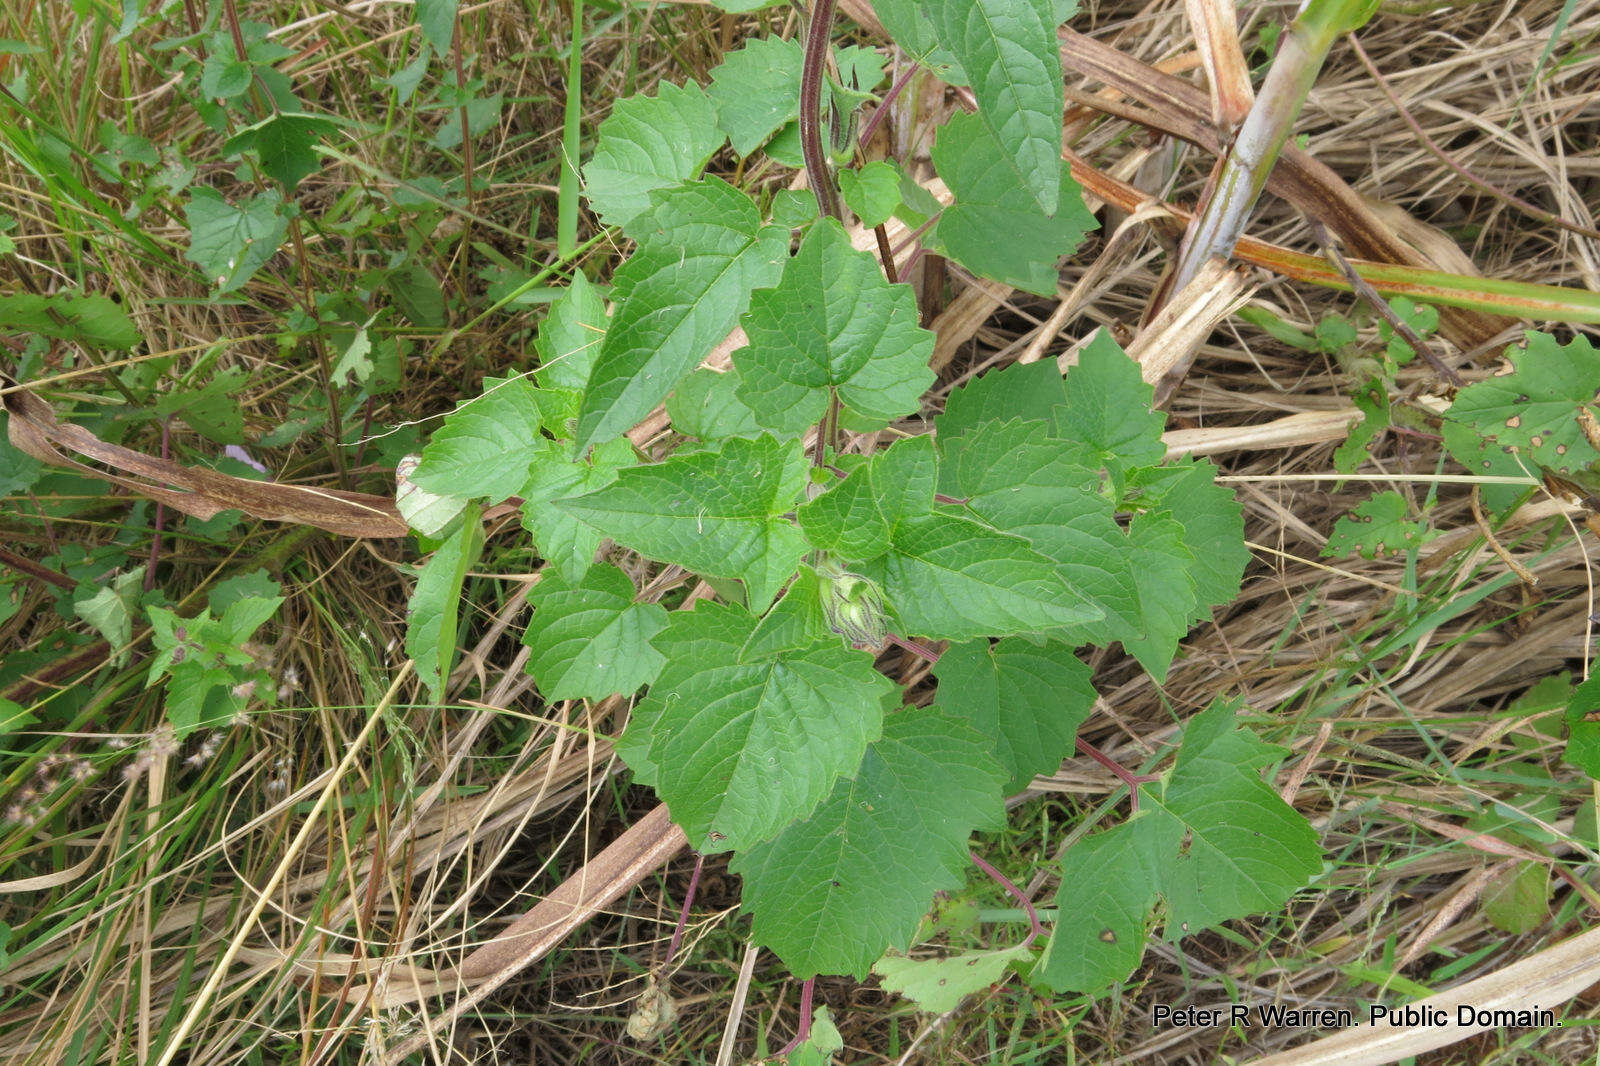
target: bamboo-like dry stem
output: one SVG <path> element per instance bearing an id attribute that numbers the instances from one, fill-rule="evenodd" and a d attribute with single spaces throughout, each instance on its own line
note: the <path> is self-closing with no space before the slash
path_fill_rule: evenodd
<path id="1" fill-rule="evenodd" d="M 1184 241 L 1167 291 L 1178 291 L 1195 278 L 1204 262 L 1214 256 L 1229 257 L 1287 139 L 1335 38 L 1353 26 L 1367 5 L 1365 0 L 1309 0 L 1288 28 L 1261 91 L 1222 162 L 1213 194 L 1201 209 Z"/>

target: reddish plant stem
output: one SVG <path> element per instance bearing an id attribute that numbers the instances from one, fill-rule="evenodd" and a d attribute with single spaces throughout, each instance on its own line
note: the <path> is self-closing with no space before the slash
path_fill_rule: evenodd
<path id="1" fill-rule="evenodd" d="M 808 1039 L 812 1020 L 812 1006 L 815 981 L 815 976 L 808 979 L 802 984 L 798 1026 L 796 1036 L 777 1053 L 780 1057 L 790 1054 Z"/>
<path id="2" fill-rule="evenodd" d="M 670 966 L 680 946 L 686 927 L 691 907 L 697 892 L 698 884 L 702 874 L 705 854 L 697 852 L 695 864 L 675 928 L 662 966 Z"/>
<path id="3" fill-rule="evenodd" d="M 1139 785 L 1159 780 L 1159 775 L 1139 775 L 1133 773 L 1080 737 L 1076 741 L 1077 749 L 1091 758 L 1112 773 L 1129 787 L 1132 812 L 1136 813 L 1139 808 Z"/>
<path id="4" fill-rule="evenodd" d="M 4 548 L 0 546 L 0 564 L 45 583 L 67 590 L 74 590 L 78 583 L 66 575 Z"/>
<path id="5" fill-rule="evenodd" d="M 942 652 L 937 652 L 913 640 L 903 638 L 891 633 L 886 633 L 885 638 L 888 643 L 900 648 L 922 659 L 931 665 L 935 665 L 942 656 Z"/>
<path id="6" fill-rule="evenodd" d="M 878 127 L 887 116 L 890 106 L 921 68 L 919 63 L 912 62 L 895 80 L 876 109 L 863 126 L 858 139 L 859 148 L 864 151 Z"/>
<path id="7" fill-rule="evenodd" d="M 873 228 L 877 244 L 880 260 L 887 280 L 892 284 L 898 282 L 898 278 L 893 250 L 890 245 L 885 226 L 881 224 Z"/>
<path id="8" fill-rule="evenodd" d="M 988 876 L 999 884 L 1019 903 L 1030 923 L 1030 932 L 1021 946 L 1025 948 L 1030 947 L 1035 940 L 1044 933 L 1044 929 L 1031 902 L 1017 886 L 975 852 L 970 852 L 970 856 L 973 863 Z"/>
<path id="9" fill-rule="evenodd" d="M 836 0 L 815 0 L 806 34 L 799 105 L 799 136 L 808 180 L 824 215 L 842 221 L 843 217 L 838 191 L 826 157 L 822 132 L 821 104 L 823 84 Z"/>

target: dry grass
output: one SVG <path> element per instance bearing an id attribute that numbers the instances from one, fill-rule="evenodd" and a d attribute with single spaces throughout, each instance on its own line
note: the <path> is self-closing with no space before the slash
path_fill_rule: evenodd
<path id="1" fill-rule="evenodd" d="M 411 551 L 397 542 L 355 543 L 251 522 L 211 540 L 183 526 L 162 555 L 162 586 L 178 600 L 267 555 L 289 593 L 267 660 L 285 688 L 233 729 L 171 751 L 136 659 L 52 677 L 61 711 L 0 765 L 14 814 L 0 834 L 0 916 L 29 946 L 0 976 L 0 1059 L 9 1064 L 142 1061 L 184 1015 L 211 962 L 233 943 L 238 957 L 178 1062 L 355 1062 L 438 1022 L 442 1001 L 387 1008 L 364 992 L 374 977 L 391 989 L 447 971 L 618 835 L 653 802 L 612 773 L 619 710 L 539 703 L 519 659 L 525 578 L 476 580 L 453 705 L 432 707 L 408 680 L 347 776 L 331 776 L 397 673 Z M 1295 1031 L 1154 1031 L 1149 1005 L 1224 1002 L 1235 988 L 1268 1002 L 1357 1005 L 1397 980 L 1440 986 L 1494 971 L 1596 921 L 1579 895 L 1557 881 L 1547 922 L 1515 937 L 1492 928 L 1479 906 L 1486 870 L 1502 860 L 1440 832 L 1496 805 L 1549 834 L 1551 855 L 1594 883 L 1596 799 L 1561 762 L 1551 703 L 1517 703 L 1543 678 L 1585 672 L 1592 639 L 1594 541 L 1540 498 L 1501 537 L 1541 581 L 1530 590 L 1482 543 L 1463 484 L 1431 484 L 1441 449 L 1429 436 L 1385 437 L 1362 472 L 1389 475 L 1445 535 L 1420 561 L 1319 558 L 1333 521 L 1371 493 L 1372 482 L 1304 479 L 1333 471 L 1329 433 L 1306 432 L 1263 449 L 1243 431 L 1289 416 L 1349 408 L 1349 374 L 1233 318 L 1213 332 L 1170 406 L 1172 430 L 1203 431 L 1242 499 L 1256 558 L 1239 599 L 1191 635 L 1166 685 L 1158 687 L 1118 650 L 1093 659 L 1104 706 L 1084 735 L 1122 763 L 1138 766 L 1215 696 L 1242 698 L 1261 734 L 1290 748 L 1295 803 L 1321 832 L 1330 870 L 1285 912 L 1152 950 L 1133 982 L 1108 1000 L 1049 999 L 1012 982 L 937 1020 L 850 981 L 820 983 L 856 1062 L 1068 1062 L 1179 1062 L 1244 1061 L 1304 1039 Z M 319 291 L 343 291 L 408 240 L 455 301 L 450 331 L 408 330 L 414 356 L 404 386 L 359 415 L 400 431 L 344 456 L 349 486 L 383 493 L 400 444 L 471 389 L 481 374 L 525 366 L 533 308 L 478 319 L 491 252 L 524 267 L 552 259 L 566 6 L 489 0 L 463 17 L 473 69 L 509 102 L 475 146 L 472 206 L 419 233 L 411 213 L 364 228 L 308 227 L 304 260 L 283 254 L 235 300 L 217 301 L 181 257 L 185 230 L 169 196 L 138 217 L 148 249 L 7 155 L 0 180 L 21 258 L 0 262 L 8 282 L 44 289 L 71 277 L 121 297 L 156 349 L 136 358 L 170 378 L 206 356 L 249 375 L 240 399 L 252 436 L 292 418 L 295 398 L 318 393 L 318 352 L 274 340 L 306 276 Z M 1592 229 L 1600 196 L 1600 3 L 1578 2 L 1551 58 L 1539 71 L 1561 0 L 1386 6 L 1360 40 L 1410 113 L 1457 162 L 1496 185 Z M 629 1045 L 622 1024 L 650 966 L 663 957 L 692 863 L 682 856 L 461 1020 L 432 1033 L 440 1062 L 682 1062 L 714 1059 L 744 954 L 735 880 L 709 863 L 673 986 L 681 1022 L 658 1046 Z M 1600 242 L 1545 224 L 1471 188 L 1423 147 L 1342 42 L 1301 118 L 1307 149 L 1363 194 L 1426 226 L 1484 275 L 1600 289 Z M 465 160 L 423 143 L 453 112 L 389 109 L 373 85 L 414 55 L 406 4 L 247 3 L 246 11 L 284 30 L 296 90 L 323 109 L 373 124 L 301 191 L 307 216 L 349 218 L 354 202 L 391 210 L 397 174 L 460 181 Z M 1135 328 L 1168 255 L 1161 234 L 1138 221 L 1106 252 L 1122 214 L 1106 209 L 1100 236 L 1063 266 L 1061 302 L 977 286 L 952 267 L 940 320 L 941 391 L 1025 352 L 1066 355 L 1096 327 Z M 156 41 L 179 26 L 137 32 L 120 52 L 64 5 L 0 7 L 0 37 L 46 43 L 57 64 L 13 55 L 3 76 L 32 71 L 33 107 L 90 131 L 103 115 L 204 161 L 195 180 L 230 187 L 219 138 L 175 95 Z M 758 24 L 795 31 L 791 14 L 727 17 L 705 6 L 623 6 L 584 41 L 589 132 L 615 96 L 707 71 Z M 1023 878 L 1116 788 L 1109 775 L 1078 759 L 1036 787 L 990 855 Z M 1113 119 L 1082 123 L 1075 149 L 1090 162 L 1170 201 L 1192 204 L 1211 159 Z M 6 539 L 36 558 L 131 537 L 130 553 L 148 553 L 154 510 L 95 498 L 47 524 L 25 500 L 7 504 Z M 1087 3 L 1073 26 L 1147 62 L 1195 72 L 1182 3 Z M 1499 1031 L 1422 1057 L 1429 1063 L 1565 1063 L 1594 1058 L 1597 1029 L 1572 1025 L 1546 1034 Z M 0 643 L 34 674 L 63 654 L 53 588 L 25 581 Z M 738 1032 L 741 1057 L 792 1032 L 796 989 L 766 956 L 757 961 Z M 1357 310 L 1353 298 L 1257 275 L 1251 303 L 1303 328 Z M 332 452 L 315 432 L 260 456 L 280 479 L 335 484 Z M 888 128 L 896 148 L 926 159 L 928 125 L 954 103 L 930 92 L 909 97 Z M 1250 234 L 1314 251 L 1299 213 L 1267 196 Z M 482 571 L 525 575 L 536 563 L 503 523 Z M 160 422 L 122 410 L 125 444 L 158 453 Z M 1444 349 L 1469 380 L 1494 372 L 1497 352 Z M 1420 361 L 1397 384 L 1422 404 L 1442 388 Z M 258 924 L 240 927 L 258 885 L 283 868 Z M 1290 9 L 1249 4 L 1244 44 Z M 299 851 L 287 846 L 319 796 L 328 806 Z M 178 426 L 171 439 L 179 457 L 216 450 Z M 602 275 L 620 250 L 603 243 L 584 265 Z M 1592 990 L 1570 1006 L 1576 1018 L 1600 1006 Z M 54 351 L 44 365 L 65 372 L 73 352 Z"/>

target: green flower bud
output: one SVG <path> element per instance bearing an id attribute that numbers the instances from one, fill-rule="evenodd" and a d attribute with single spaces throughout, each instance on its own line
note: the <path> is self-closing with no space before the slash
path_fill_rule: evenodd
<path id="1" fill-rule="evenodd" d="M 886 636 L 887 615 L 882 590 L 873 582 L 826 559 L 816 567 L 822 582 L 822 606 L 830 628 L 855 646 L 876 648 L 883 644 Z"/>

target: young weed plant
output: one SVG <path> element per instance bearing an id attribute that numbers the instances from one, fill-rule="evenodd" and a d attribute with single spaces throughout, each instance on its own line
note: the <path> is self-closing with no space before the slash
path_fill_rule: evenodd
<path id="1" fill-rule="evenodd" d="M 1053 359 L 988 373 L 956 390 L 929 427 L 920 422 L 934 345 L 910 286 L 898 282 L 886 224 L 913 229 L 923 248 L 1008 285 L 1053 294 L 1056 264 L 1095 225 L 1061 157 L 1062 80 L 1055 29 L 1068 13 L 1050 0 L 976 0 L 876 5 L 899 46 L 952 82 L 969 85 L 978 107 L 938 129 L 931 159 L 954 199 L 942 205 L 887 160 L 833 170 L 855 159 L 855 112 L 884 79 L 877 54 L 831 46 L 832 0 L 816 0 L 804 46 L 769 37 L 732 52 L 709 79 L 617 102 L 582 173 L 589 207 L 634 244 L 606 296 L 579 272 L 543 320 L 534 374 L 496 379 L 447 417 L 403 480 L 401 506 L 432 549 L 411 602 L 407 646 L 425 683 L 440 695 L 455 651 L 459 589 L 482 549 L 481 509 L 520 496 L 524 526 L 547 565 L 530 597 L 529 667 L 547 701 L 639 697 L 617 749 L 637 780 L 653 787 L 700 854 L 731 852 L 755 938 L 801 979 L 872 972 L 934 1011 L 1015 968 L 1053 990 L 1104 991 L 1138 966 L 1153 913 L 1173 939 L 1278 906 L 1323 868 L 1315 833 L 1260 776 L 1283 753 L 1237 726 L 1237 705 L 1220 701 L 1192 720 L 1164 773 L 1140 777 L 1116 768 L 1133 789 L 1133 816 L 1066 851 L 1057 921 L 1012 947 L 950 963 L 901 958 L 937 893 L 961 887 L 973 862 L 968 838 L 1004 824 L 1004 798 L 1062 762 L 1097 699 L 1078 648 L 1118 643 L 1161 681 L 1186 630 L 1236 595 L 1247 559 L 1240 508 L 1207 461 L 1164 462 L 1163 423 L 1137 365 L 1102 331 L 1063 376 Z M 759 151 L 806 168 L 812 193 L 781 192 L 764 204 L 702 168 L 728 144 L 742 160 Z M 913 699 L 876 664 L 891 643 L 930 662 L 938 694 Z M 738 326 L 745 340 L 726 367 L 700 365 Z M 663 403 L 672 434 L 628 436 Z"/>

